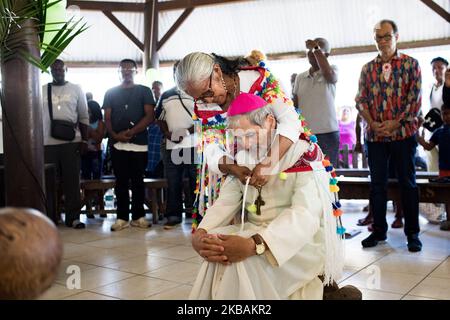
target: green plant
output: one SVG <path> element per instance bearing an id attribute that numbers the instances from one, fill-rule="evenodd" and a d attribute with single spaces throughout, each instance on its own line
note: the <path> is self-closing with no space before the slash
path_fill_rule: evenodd
<path id="1" fill-rule="evenodd" d="M 76 20 L 73 17 L 66 21 L 47 23 L 46 21 L 48 9 L 64 0 L 34 0 L 28 1 L 6 0 L 0 0 L 0 60 L 2 64 L 15 57 L 21 57 L 46 73 L 48 68 L 53 63 L 74 38 L 87 29 L 86 23 L 82 23 L 82 19 Z M 31 54 L 25 49 L 24 44 L 28 41 L 34 41 L 38 41 L 37 45 L 41 52 L 41 56 L 37 57 Z M 44 42 L 44 35 L 49 32 L 54 32 L 55 35 L 48 44 Z M 25 23 L 29 20 L 33 20 L 35 23 Z"/>

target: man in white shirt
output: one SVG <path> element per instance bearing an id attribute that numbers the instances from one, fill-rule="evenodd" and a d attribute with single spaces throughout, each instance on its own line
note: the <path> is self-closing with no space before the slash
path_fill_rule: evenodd
<path id="1" fill-rule="evenodd" d="M 84 228 L 86 226 L 79 220 L 81 207 L 80 188 L 80 153 L 84 153 L 87 149 L 89 118 L 86 99 L 85 95 L 80 87 L 65 80 L 65 76 L 67 69 L 63 61 L 58 59 L 51 65 L 51 73 L 53 78 L 53 82 L 43 86 L 43 118 L 45 157 L 45 163 L 55 163 L 57 170 L 57 175 L 62 185 L 62 191 L 64 195 L 65 222 L 66 226 L 78 229 Z M 53 120 L 65 121 L 75 133 L 73 138 L 57 135 Z M 51 99 L 49 99 L 49 92 L 51 92 Z M 50 110 L 49 100 L 52 104 Z"/>
<path id="2" fill-rule="evenodd" d="M 443 92 L 445 72 L 448 66 L 448 61 L 441 57 L 435 57 L 431 62 L 433 75 L 436 81 L 432 86 L 430 93 L 430 108 L 436 108 L 440 110 L 443 104 Z M 432 171 L 435 172 L 439 171 L 438 160 L 438 152 L 435 148 L 429 151 L 425 151 L 427 158 L 428 171 Z M 427 139 L 431 138 L 431 132 L 427 132 Z"/>
<path id="3" fill-rule="evenodd" d="M 319 146 L 335 167 L 337 167 L 339 150 L 339 127 L 336 114 L 335 101 L 336 85 L 338 78 L 338 71 L 336 65 L 330 65 L 327 59 L 331 51 L 330 45 L 326 39 L 322 38 L 306 41 L 306 46 L 308 50 L 308 59 L 311 65 L 309 70 L 297 75 L 293 90 L 294 102 L 295 106 L 300 109 L 308 124 L 313 133 L 317 136 Z"/>
<path id="4" fill-rule="evenodd" d="M 436 108 L 440 110 L 443 103 L 443 91 L 445 72 L 448 66 L 448 61 L 441 57 L 437 57 L 432 59 L 431 63 L 433 75 L 436 81 L 433 85 L 431 89 L 430 96 L 430 108 Z"/>
<path id="5" fill-rule="evenodd" d="M 196 153 L 195 144 L 194 123 L 192 117 L 194 113 L 194 99 L 175 87 L 163 93 L 158 103 L 157 110 L 157 114 L 161 112 L 158 118 L 161 129 L 166 139 L 165 162 L 166 166 L 165 171 L 168 182 L 167 221 L 164 226 L 165 229 L 171 229 L 182 222 L 183 203 L 182 199 L 183 179 L 186 173 L 189 180 L 189 190 L 185 196 L 185 209 L 191 209 L 195 196 L 196 170 L 195 157 Z"/>

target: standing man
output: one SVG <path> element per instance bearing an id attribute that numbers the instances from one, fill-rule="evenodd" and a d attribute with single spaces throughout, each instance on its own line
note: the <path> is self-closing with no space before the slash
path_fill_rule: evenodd
<path id="1" fill-rule="evenodd" d="M 319 145 L 326 156 L 328 156 L 334 167 L 338 166 L 339 143 L 339 127 L 336 114 L 335 101 L 336 85 L 338 78 L 338 71 L 336 66 L 330 65 L 327 59 L 330 54 L 331 50 L 330 46 L 327 40 L 323 38 L 316 38 L 315 40 L 306 40 L 306 48 L 309 50 L 307 54 L 311 68 L 297 76 L 295 81 L 293 93 L 295 106 L 301 110 L 313 133 L 317 136 Z"/>
<path id="2" fill-rule="evenodd" d="M 435 108 L 441 110 L 442 105 L 444 104 L 443 99 L 443 90 L 444 84 L 445 72 L 448 66 L 448 61 L 441 57 L 437 57 L 432 59 L 431 63 L 433 75 L 435 82 L 432 86 L 430 94 L 430 109 Z M 439 154 L 437 149 L 433 148 L 431 151 L 425 151 L 428 159 L 427 166 L 428 171 L 438 172 L 439 170 L 438 160 Z M 428 141 L 431 137 L 431 132 L 426 130 L 427 135 L 426 138 Z M 423 116 L 425 116 L 427 112 L 423 112 Z"/>
<path id="3" fill-rule="evenodd" d="M 152 91 L 155 99 L 155 103 L 156 101 L 157 103 L 160 97 L 163 92 L 163 83 L 160 81 L 154 81 L 152 84 Z"/>
<path id="4" fill-rule="evenodd" d="M 80 154 L 84 154 L 87 150 L 89 118 L 87 104 L 85 95 L 80 87 L 65 80 L 67 69 L 63 61 L 58 59 L 51 65 L 52 82 L 43 86 L 43 122 L 44 132 L 45 162 L 55 164 L 57 172 L 58 181 L 62 183 L 62 192 L 64 196 L 65 222 L 66 226 L 81 229 L 86 226 L 79 220 L 81 208 L 80 187 Z M 59 135 L 54 130 L 53 120 L 62 121 L 73 126 L 71 130 L 75 131 L 74 137 L 66 137 Z M 47 94 L 51 91 L 51 95 Z"/>
<path id="5" fill-rule="evenodd" d="M 146 176 L 150 178 L 162 178 L 164 174 L 163 171 L 164 171 L 163 164 L 161 157 L 161 145 L 163 137 L 162 133 L 157 123 L 155 122 L 150 124 L 148 128 L 148 160 L 146 170 Z M 162 82 L 158 81 L 154 81 L 152 84 L 152 90 L 154 98 L 157 103 L 160 99 L 161 95 L 163 91 L 163 86 Z"/>
<path id="6" fill-rule="evenodd" d="M 417 118 L 421 105 L 421 71 L 417 60 L 397 51 L 398 31 L 397 26 L 393 20 L 382 20 L 374 27 L 374 37 L 379 54 L 376 58 L 363 66 L 359 82 L 359 89 L 355 99 L 357 108 L 367 123 L 365 137 L 368 147 L 368 158 L 371 176 L 371 190 L 370 201 L 373 211 L 374 221 L 372 234 L 361 242 L 363 247 L 374 247 L 381 241 L 385 240 L 388 227 L 386 219 L 387 184 L 389 172 L 388 167 L 389 162 L 395 166 L 396 175 L 400 185 L 405 222 L 404 231 L 407 238 L 409 251 L 416 252 L 421 250 L 422 244 L 418 236 L 420 230 L 418 215 L 418 189 L 416 185 L 415 170 L 415 156 L 417 145 L 415 137 L 418 127 Z"/>
<path id="7" fill-rule="evenodd" d="M 194 124 L 192 117 L 194 113 L 194 99 L 175 87 L 163 93 L 156 109 L 161 112 L 158 118 L 158 122 L 166 140 L 166 148 L 164 156 L 165 164 L 165 171 L 168 182 L 167 215 L 168 219 L 164 226 L 165 230 L 172 229 L 182 222 L 182 212 L 186 212 L 186 218 L 190 218 L 190 215 L 195 197 L 194 193 L 196 184 L 196 165 L 194 160 L 196 153 L 195 145 Z M 185 192 L 184 202 L 185 206 L 183 210 L 183 188 L 185 175 L 189 180 L 189 186 Z"/>
<path id="8" fill-rule="evenodd" d="M 131 179 L 132 200 L 131 207 L 132 218 L 131 225 L 136 227 L 147 228 L 151 225 L 145 220 L 144 201 L 145 192 L 143 179 L 145 169 L 147 165 L 148 138 L 146 127 L 154 121 L 154 110 L 155 102 L 150 88 L 134 84 L 134 77 L 137 72 L 137 63 L 133 60 L 125 59 L 120 62 L 119 71 L 122 84 L 109 90 L 105 94 L 103 107 L 105 111 L 105 122 L 112 144 L 112 160 L 114 173 L 116 177 L 116 184 L 115 191 L 117 198 L 117 220 L 111 227 L 111 231 L 119 231 L 129 226 L 129 183 Z"/>
<path id="9" fill-rule="evenodd" d="M 437 57 L 432 59 L 431 63 L 433 75 L 435 82 L 431 88 L 430 97 L 430 108 L 436 108 L 440 110 L 443 104 L 444 104 L 443 99 L 443 89 L 444 85 L 445 73 L 449 64 L 447 60 L 441 57 Z"/>

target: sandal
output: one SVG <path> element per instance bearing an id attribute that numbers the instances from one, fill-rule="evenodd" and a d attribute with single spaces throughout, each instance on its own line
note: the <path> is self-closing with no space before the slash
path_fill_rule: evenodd
<path id="1" fill-rule="evenodd" d="M 358 220 L 357 225 L 360 226 L 364 226 L 369 225 L 373 223 L 373 218 L 371 214 L 369 213 L 365 218 L 361 219 Z"/>

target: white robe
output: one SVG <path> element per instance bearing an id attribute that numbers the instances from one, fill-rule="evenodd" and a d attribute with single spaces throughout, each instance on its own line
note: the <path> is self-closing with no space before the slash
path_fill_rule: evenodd
<path id="1" fill-rule="evenodd" d="M 268 183 L 263 187 L 261 195 L 266 204 L 261 207 L 261 216 L 251 213 L 246 214 L 248 220 L 244 225 L 244 231 L 241 233 L 241 223 L 229 225 L 237 213 L 240 217 L 245 186 L 236 178 L 228 177 L 222 185 L 220 195 L 212 207 L 208 211 L 199 226 L 211 234 L 230 234 L 239 235 L 247 238 L 256 233 L 260 234 L 267 244 L 266 253 L 260 256 L 254 255 L 242 261 L 226 266 L 217 263 L 203 262 L 190 295 L 191 299 L 323 299 L 323 285 L 318 276 L 324 272 L 325 246 L 323 216 L 327 201 L 319 189 L 324 186 L 328 186 L 329 175 L 324 172 L 305 172 L 287 173 L 287 180 L 281 180 L 278 175 L 270 176 Z M 277 173 L 290 168 L 307 149 L 308 143 L 300 140 L 295 143 L 281 160 Z M 249 185 L 245 203 L 246 207 L 254 202 L 257 196 L 257 190 Z"/>

